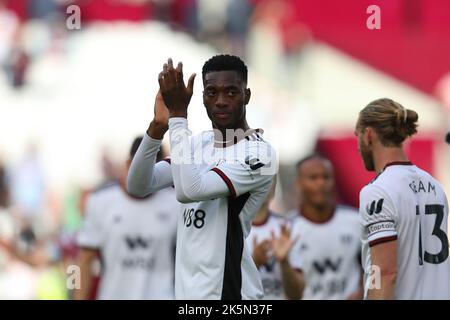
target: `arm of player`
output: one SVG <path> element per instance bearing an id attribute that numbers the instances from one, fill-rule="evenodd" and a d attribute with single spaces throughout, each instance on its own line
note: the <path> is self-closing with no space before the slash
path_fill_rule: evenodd
<path id="1" fill-rule="evenodd" d="M 253 252 L 252 257 L 255 264 L 258 269 L 262 266 L 268 263 L 269 257 L 268 253 L 271 246 L 271 242 L 267 239 L 262 241 L 259 244 L 257 241 L 256 235 L 253 239 Z"/>
<path id="2" fill-rule="evenodd" d="M 395 299 L 395 287 L 397 275 L 397 240 L 381 243 L 371 247 L 371 251 L 372 265 L 378 266 L 380 269 L 380 287 L 371 289 L 368 290 L 367 298 L 371 300 L 379 299 L 388 300 Z"/>
<path id="3" fill-rule="evenodd" d="M 168 159 L 156 163 L 156 158 L 162 141 L 153 138 L 146 134 L 143 139 L 131 163 L 127 179 L 127 190 L 129 194 L 138 197 L 145 197 L 154 192 L 173 185 L 171 166 Z"/>
<path id="4" fill-rule="evenodd" d="M 282 225 L 280 235 L 277 239 L 272 231 L 272 247 L 275 257 L 280 264 L 282 280 L 284 291 L 287 298 L 293 300 L 298 300 L 302 297 L 305 284 L 303 273 L 291 263 L 292 257 L 291 251 L 298 238 L 293 239 L 291 235 L 291 230 L 286 225 Z"/>
<path id="5" fill-rule="evenodd" d="M 288 262 L 283 262 L 285 263 L 280 263 L 282 276 L 282 281 L 285 294 L 288 299 L 294 300 L 298 300 L 302 298 L 305 285 L 305 281 L 304 276 L 302 271 L 298 269 L 294 269 Z"/>
<path id="6" fill-rule="evenodd" d="M 10 244 L 5 242 L 0 239 L 0 249 L 2 248 L 8 252 L 16 259 L 33 267 L 39 267 L 47 265 L 51 261 L 45 249 L 41 244 L 31 250 L 30 252 L 24 253 L 19 250 L 14 246 Z"/>
<path id="7" fill-rule="evenodd" d="M 85 248 L 81 248 L 79 253 L 78 258 L 77 264 L 80 269 L 80 287 L 74 290 L 74 300 L 86 300 L 90 298 L 92 287 L 93 278 L 92 269 L 92 264 L 98 255 L 98 250 L 94 249 Z"/>
<path id="8" fill-rule="evenodd" d="M 371 277 L 380 276 L 381 286 L 374 286 L 365 288 L 367 291 L 367 299 L 395 299 L 395 289 L 397 270 L 397 232 L 396 228 L 397 220 L 396 209 L 390 197 L 384 190 L 377 186 L 373 185 L 368 185 L 361 191 L 360 198 L 360 212 L 364 229 L 370 249 L 372 267 L 374 271 L 379 268 L 379 275 L 375 272 L 371 272 Z"/>
<path id="9" fill-rule="evenodd" d="M 248 150 L 251 155 L 261 162 L 249 164 L 234 158 L 233 162 L 225 162 L 212 168 L 208 173 L 201 174 L 195 162 L 203 160 L 194 158 L 191 141 L 190 142 L 191 133 L 188 128 L 187 120 L 181 117 L 179 118 L 170 118 L 169 123 L 172 162 L 171 164 L 174 183 L 177 194 L 177 199 L 182 202 L 194 202 L 229 196 L 237 197 L 251 190 L 259 187 L 265 184 L 271 185 L 274 174 L 273 170 L 262 171 L 265 169 L 270 169 L 275 155 L 272 149 L 269 150 L 261 145 L 259 149 L 253 150 Z"/>
<path id="10" fill-rule="evenodd" d="M 361 248 L 360 246 L 356 259 L 358 264 L 360 268 L 360 277 L 357 289 L 347 297 L 347 300 L 362 300 L 364 297 L 364 287 L 363 283 L 364 279 L 364 271 L 361 262 Z"/>
<path id="11" fill-rule="evenodd" d="M 230 191 L 226 183 L 215 173 L 211 171 L 203 175 L 201 175 L 195 163 L 194 157 L 192 153 L 191 139 L 191 133 L 188 128 L 187 119 L 180 117 L 174 117 L 169 119 L 169 126 L 171 150 L 171 164 L 173 179 L 177 196 L 177 200 L 183 203 L 187 203 L 214 199 L 220 197 L 228 196 Z"/>
<path id="12" fill-rule="evenodd" d="M 159 190 L 173 185 L 172 173 L 169 162 L 163 161 L 156 163 L 156 158 L 164 135 L 167 130 L 169 113 L 159 90 L 155 98 L 154 117 L 135 155 L 132 160 L 127 179 L 127 191 L 132 195 L 138 197 L 145 197 L 150 194 Z"/>
<path id="13" fill-rule="evenodd" d="M 82 224 L 77 236 L 77 244 L 80 248 L 77 264 L 80 269 L 80 287 L 74 291 L 74 299 L 79 300 L 89 299 L 91 291 L 93 275 L 92 272 L 92 264 L 96 257 L 104 241 L 105 235 L 104 221 L 101 216 L 103 212 L 101 199 L 98 198 L 95 193 L 90 195 L 87 200 L 86 207 Z"/>

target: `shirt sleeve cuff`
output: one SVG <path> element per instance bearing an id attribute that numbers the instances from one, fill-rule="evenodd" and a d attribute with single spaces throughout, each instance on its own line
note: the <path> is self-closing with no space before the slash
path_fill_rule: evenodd
<path id="1" fill-rule="evenodd" d="M 379 244 L 392 241 L 397 240 L 397 235 L 395 234 L 391 235 L 386 235 L 378 237 L 375 239 L 370 239 L 369 242 L 369 247 L 372 247 L 378 244 Z"/>
<path id="2" fill-rule="evenodd" d="M 172 117 L 174 118 L 169 118 L 168 125 L 169 125 L 169 129 L 173 129 L 175 127 L 188 128 L 188 122 L 186 118 L 180 117 Z"/>
<path id="3" fill-rule="evenodd" d="M 382 221 L 375 222 L 367 226 L 366 225 L 367 234 L 367 238 L 370 246 L 383 242 L 394 240 L 397 238 L 397 233 L 394 221 L 390 220 Z"/>
<path id="4" fill-rule="evenodd" d="M 223 171 L 216 167 L 212 168 L 211 171 L 213 171 L 219 175 L 228 187 L 230 194 L 233 198 L 236 198 L 237 196 L 236 190 L 233 184 L 226 174 Z"/>
<path id="5" fill-rule="evenodd" d="M 151 137 L 146 133 L 145 133 L 143 138 L 143 142 L 141 143 L 145 143 L 147 145 L 161 145 L 162 141 L 163 140 L 155 139 Z"/>

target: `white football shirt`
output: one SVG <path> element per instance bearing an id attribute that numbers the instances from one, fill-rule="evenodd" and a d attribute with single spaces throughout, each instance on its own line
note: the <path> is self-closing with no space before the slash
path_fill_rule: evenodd
<path id="1" fill-rule="evenodd" d="M 278 300 L 285 299 L 280 266 L 273 254 L 274 253 L 269 252 L 270 257 L 266 265 L 260 266 L 259 271 L 264 291 L 264 300 Z M 288 221 L 286 217 L 270 212 L 266 220 L 259 224 L 253 223 L 250 234 L 246 240 L 248 247 L 252 254 L 254 249 L 253 245 L 255 238 L 257 245 L 266 240 L 270 240 L 272 236 L 272 232 L 277 237 L 279 237 L 282 224 L 287 224 Z"/>
<path id="2" fill-rule="evenodd" d="M 174 191 L 169 189 L 158 192 L 144 199 L 135 199 L 126 194 L 120 185 L 112 185 L 93 193 L 88 199 L 86 212 L 82 227 L 78 235 L 78 243 L 80 247 L 96 249 L 100 251 L 102 266 L 99 288 L 97 299 L 174 299 L 174 257 L 177 214 L 179 210 L 179 204 L 175 197 Z"/>
<path id="3" fill-rule="evenodd" d="M 260 299 L 263 295 L 262 284 L 251 253 L 245 240 L 250 231 L 251 222 L 269 193 L 276 170 L 271 169 L 276 162 L 276 155 L 270 144 L 264 141 L 259 130 L 250 130 L 239 140 L 225 146 L 215 142 L 213 131 L 207 131 L 191 137 L 187 125 L 187 120 L 182 118 L 170 118 L 169 123 L 171 138 L 171 163 L 165 162 L 155 163 L 155 157 L 161 141 L 145 136 L 133 160 L 128 178 L 128 190 L 134 194 L 142 195 L 174 184 L 178 198 L 183 204 L 178 219 L 176 261 L 175 290 L 176 299 Z M 186 150 L 179 148 L 187 145 L 190 155 L 185 155 Z M 181 161 L 174 159 L 174 155 L 180 155 Z"/>
<path id="4" fill-rule="evenodd" d="M 337 206 L 333 215 L 328 221 L 321 223 L 312 222 L 299 213 L 293 220 L 291 237 L 297 240 L 291 249 L 289 259 L 291 266 L 304 274 L 305 285 L 302 299 L 326 300 L 346 299 L 358 289 L 362 272 L 360 262 L 361 242 L 360 244 L 361 235 L 360 222 L 357 210 L 344 206 Z"/>
<path id="5" fill-rule="evenodd" d="M 250 231 L 251 222 L 270 191 L 273 176 L 262 175 L 257 163 L 253 164 L 249 160 L 265 159 L 271 154 L 270 145 L 255 134 L 250 140 L 244 139 L 234 145 L 224 148 L 218 148 L 214 146 L 214 136 L 212 132 L 207 132 L 194 137 L 192 142 L 194 150 L 202 150 L 203 154 L 209 155 L 210 161 L 197 164 L 197 168 L 201 175 L 212 170 L 225 182 L 230 191 L 230 196 L 198 202 L 183 204 L 181 216 L 178 220 L 176 271 L 176 297 L 181 299 L 185 298 L 194 299 L 260 299 L 263 295 L 261 281 L 250 250 L 245 240 Z"/>
<path id="6" fill-rule="evenodd" d="M 371 247 L 379 243 L 397 239 L 397 276 L 395 294 L 395 299 L 450 299 L 450 272 L 449 245 L 447 232 L 448 210 L 448 204 L 446 196 L 439 182 L 426 172 L 409 162 L 395 162 L 387 165 L 383 171 L 369 184 L 360 191 L 360 214 L 362 218 L 363 230 L 363 244 L 362 257 L 365 270 L 365 296 L 371 283 L 375 284 L 371 276 L 376 274 L 372 271 L 371 254 Z"/>

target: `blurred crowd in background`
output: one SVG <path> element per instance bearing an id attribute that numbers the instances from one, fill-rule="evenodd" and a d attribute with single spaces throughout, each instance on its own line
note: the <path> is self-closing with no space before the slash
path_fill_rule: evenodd
<path id="1" fill-rule="evenodd" d="M 362 169 L 351 127 L 360 108 L 384 92 L 395 93 L 408 108 L 420 109 L 422 134 L 411 148 L 411 159 L 442 180 L 448 191 L 450 184 L 449 156 L 441 137 L 450 126 L 450 63 L 450 5 L 444 1 L 377 1 L 382 9 L 382 28 L 370 41 L 365 24 L 370 1 L 360 1 L 356 6 L 348 1 L 260 0 L 0 0 L 0 125 L 9 129 L 0 130 L 0 299 L 71 299 L 71 292 L 66 287 L 66 266 L 74 264 L 77 254 L 75 237 L 82 221 L 86 197 L 95 189 L 117 180 L 123 168 L 126 151 L 134 136 L 144 132 L 151 113 L 152 101 L 156 86 L 156 71 L 146 78 L 131 74 L 140 84 L 142 106 L 133 111 L 133 98 L 125 108 L 134 113 L 126 132 L 114 147 L 115 137 L 102 132 L 102 121 L 110 132 L 127 122 L 120 114 L 110 119 L 107 113 L 93 113 L 101 98 L 84 109 L 84 116 L 77 119 L 80 130 L 94 118 L 97 123 L 81 139 L 89 140 L 95 132 L 101 137 L 82 155 L 79 150 L 69 155 L 59 139 L 52 144 L 73 161 L 88 155 L 91 168 L 86 169 L 87 178 L 71 180 L 72 173 L 63 176 L 61 171 L 85 170 L 64 167 L 64 160 L 57 159 L 63 168 L 51 174 L 52 166 L 41 153 L 45 146 L 45 134 L 33 135 L 28 126 L 45 126 L 33 121 L 41 105 L 33 105 L 33 97 L 38 97 L 41 104 L 53 103 L 53 91 L 47 87 L 61 81 L 41 75 L 49 59 L 53 65 L 68 65 L 76 59 L 71 53 L 80 50 L 80 43 L 100 42 L 115 33 L 124 37 L 138 37 L 138 28 L 150 33 L 136 40 L 147 39 L 147 51 L 160 46 L 161 56 L 149 57 L 145 66 L 141 55 L 136 60 L 140 62 L 130 73 L 149 68 L 159 69 L 163 59 L 170 55 L 177 61 L 183 57 L 183 43 L 200 48 L 187 58 L 196 69 L 211 55 L 221 52 L 237 54 L 248 63 L 253 103 L 259 106 L 250 112 L 257 125 L 268 125 L 267 136 L 281 150 L 280 183 L 273 206 L 275 211 L 286 212 L 296 206 L 292 181 L 293 163 L 315 148 L 330 158 L 335 166 L 339 202 L 358 206 L 358 190 L 372 177 Z M 66 9 L 73 4 L 81 7 L 81 30 L 68 30 Z M 69 121 L 75 107 L 58 103 L 59 110 Z M 84 91 L 73 85 L 77 97 L 95 95 L 95 89 Z M 66 127 L 62 122 L 56 132 L 46 132 L 51 136 L 64 136 Z M 104 89 L 114 101 L 115 87 Z M 201 109 L 202 124 L 207 128 L 206 113 Z M 116 79 L 127 85 L 118 68 Z M 349 71 L 344 76 L 337 73 L 345 66 Z M 10 123 L 18 117 L 23 117 L 24 123 Z M 78 43 L 84 34 L 92 36 Z M 123 59 L 133 60 L 135 52 Z M 358 88 L 349 80 L 353 75 Z M 134 94 L 128 87 L 123 94 Z M 83 77 L 96 77 L 94 72 Z M 411 100 L 418 105 L 407 105 Z M 347 82 L 347 88 L 338 87 Z M 124 62 L 115 60 L 117 66 Z M 163 36 L 152 38 L 155 33 Z"/>

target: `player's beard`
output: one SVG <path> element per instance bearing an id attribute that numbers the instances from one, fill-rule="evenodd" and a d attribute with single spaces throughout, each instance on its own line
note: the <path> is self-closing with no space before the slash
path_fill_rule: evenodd
<path id="1" fill-rule="evenodd" d="M 366 146 L 365 146 L 363 142 L 360 145 L 360 153 L 364 163 L 366 170 L 370 171 L 374 171 L 375 169 L 375 167 L 373 155 L 372 151 Z"/>

